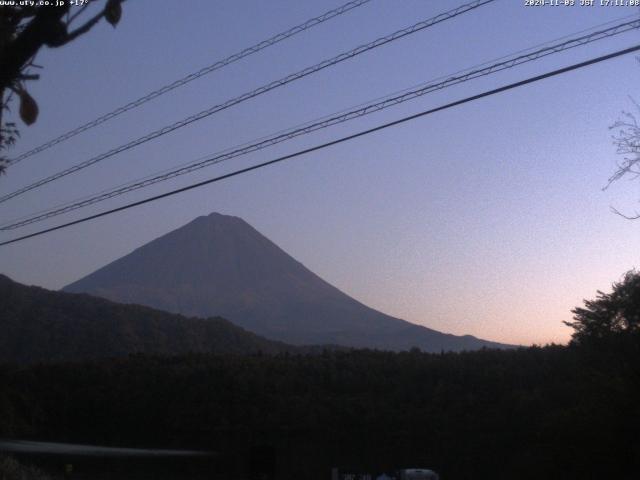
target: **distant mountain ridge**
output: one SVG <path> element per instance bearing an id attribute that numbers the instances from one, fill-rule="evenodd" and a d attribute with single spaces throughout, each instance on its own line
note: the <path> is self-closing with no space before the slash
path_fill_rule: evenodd
<path id="1" fill-rule="evenodd" d="M 219 315 L 248 330 L 268 338 L 294 344 L 331 344 L 354 347 L 402 350 L 417 347 L 425 351 L 470 350 L 484 347 L 503 348 L 508 346 L 468 336 L 456 336 L 439 332 L 392 317 L 365 306 L 317 276 L 240 218 L 212 212 L 209 216 L 199 217 L 186 225 L 160 237 L 64 288 L 66 292 L 88 293 L 122 303 L 135 303 L 189 316 L 206 317 Z"/>
<path id="2" fill-rule="evenodd" d="M 24 363 L 81 360 L 126 356 L 137 353 L 178 355 L 188 353 L 236 354 L 298 352 L 298 348 L 268 340 L 246 331 L 219 317 L 206 319 L 190 318 L 137 305 L 121 305 L 108 300 L 87 295 L 51 291 L 38 287 L 24 286 L 0 274 L 0 362 Z"/>

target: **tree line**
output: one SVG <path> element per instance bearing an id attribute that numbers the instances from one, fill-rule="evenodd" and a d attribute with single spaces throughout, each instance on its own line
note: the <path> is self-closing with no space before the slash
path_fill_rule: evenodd
<path id="1" fill-rule="evenodd" d="M 293 353 L 237 355 L 194 354 L 178 356 L 133 355 L 129 358 L 21 366 L 6 364 L 0 367 L 0 436 L 125 446 L 203 448 L 219 452 L 227 470 L 240 478 L 247 472 L 251 452 L 261 448 L 273 452 L 276 478 L 327 478 L 333 465 L 363 471 L 389 471 L 399 467 L 430 467 L 441 473 L 443 479 L 634 478 L 640 466 L 640 305 L 640 276 L 632 271 L 607 294 L 601 293 L 574 311 L 574 336 L 570 345 L 433 354 L 413 350 L 399 353 L 368 350 L 330 351 L 314 354 Z"/>

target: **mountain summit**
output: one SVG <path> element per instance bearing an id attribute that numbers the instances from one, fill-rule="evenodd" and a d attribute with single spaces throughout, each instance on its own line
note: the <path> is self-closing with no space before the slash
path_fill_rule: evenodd
<path id="1" fill-rule="evenodd" d="M 395 350 L 418 347 L 425 351 L 458 350 L 506 346 L 472 337 L 445 334 L 386 315 L 362 304 L 321 279 L 240 218 L 212 212 L 209 216 L 201 216 L 186 225 L 150 242 L 127 255 L 64 288 L 66 292 L 88 293 L 118 302 L 140 304 L 188 316 L 206 317 L 221 316 L 246 329 L 269 338 L 295 344 L 327 344 Z"/>

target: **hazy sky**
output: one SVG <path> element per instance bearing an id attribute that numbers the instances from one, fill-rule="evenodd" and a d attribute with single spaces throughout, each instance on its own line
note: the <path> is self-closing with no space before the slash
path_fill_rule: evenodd
<path id="1" fill-rule="evenodd" d="M 571 318 L 570 310 L 620 278 L 626 270 L 640 265 L 640 221 L 630 222 L 610 213 L 610 205 L 632 212 L 640 195 L 639 181 L 622 181 L 602 192 L 617 160 L 608 127 L 632 104 L 628 96 L 640 97 L 640 63 L 628 56 L 455 108 L 287 162 L 151 204 L 0 249 L 0 271 L 21 282 L 58 289 L 159 236 L 211 211 L 239 216 L 330 283 L 368 305 L 389 314 L 445 332 L 524 344 L 568 341 L 570 330 L 561 323 Z M 72 200 L 499 57 L 638 12 L 638 7 L 525 6 L 524 0 L 501 0 L 266 94 L 0 205 L 0 220 L 6 221 Z M 191 72 L 345 2 L 337 1 L 126 1 L 122 21 L 115 30 L 103 22 L 88 35 L 63 49 L 41 51 L 42 79 L 30 86 L 42 112 L 36 126 L 22 128 L 20 141 L 11 154 L 17 154 Z M 452 0 L 374 0 L 367 5 L 205 77 L 13 167 L 0 180 L 0 193 L 9 192 L 158 128 L 376 38 L 464 3 Z M 4 240 L 281 155 L 542 72 L 640 43 L 640 34 L 636 31 L 458 86 L 388 110 L 45 222 L 0 236 Z"/>

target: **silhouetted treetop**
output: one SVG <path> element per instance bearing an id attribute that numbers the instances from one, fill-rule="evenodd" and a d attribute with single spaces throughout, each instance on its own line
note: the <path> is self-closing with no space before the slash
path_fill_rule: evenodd
<path id="1" fill-rule="evenodd" d="M 571 311 L 574 315 L 574 322 L 563 322 L 575 329 L 572 337 L 574 343 L 583 343 L 588 340 L 603 339 L 614 334 L 627 333 L 637 333 L 640 329 L 640 272 L 633 270 L 626 273 L 622 281 L 613 284 L 612 292 L 608 294 L 598 290 L 596 300 L 584 300 L 585 308 L 578 307 Z"/>

